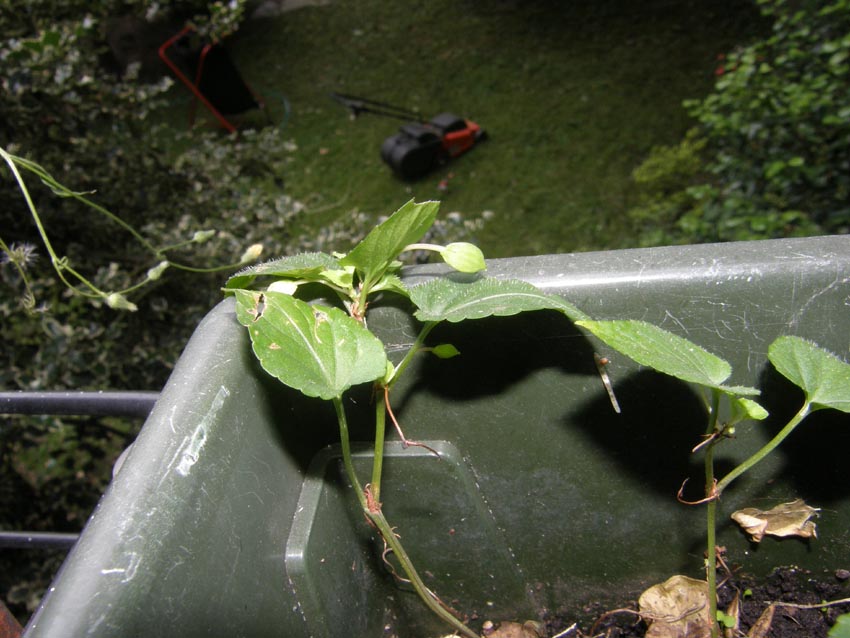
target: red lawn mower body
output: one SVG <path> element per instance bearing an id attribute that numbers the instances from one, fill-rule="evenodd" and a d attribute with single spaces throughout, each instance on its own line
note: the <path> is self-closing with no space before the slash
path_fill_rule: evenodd
<path id="1" fill-rule="evenodd" d="M 367 113 L 404 120 L 412 120 L 400 127 L 399 132 L 385 140 L 381 147 L 381 157 L 400 178 L 412 180 L 422 177 L 432 170 L 463 154 L 485 139 L 487 135 L 477 123 L 450 113 L 442 113 L 427 121 L 421 120 L 419 115 L 411 110 L 362 97 L 334 93 L 331 97 L 351 110 L 355 117 L 362 113 Z"/>
<path id="2" fill-rule="evenodd" d="M 396 174 L 405 179 L 415 179 L 423 176 L 432 170 L 461 155 L 471 149 L 484 138 L 485 134 L 477 123 L 449 113 L 442 113 L 427 123 L 413 123 L 402 126 L 398 133 L 386 139 L 381 147 L 381 157 L 393 170 Z"/>

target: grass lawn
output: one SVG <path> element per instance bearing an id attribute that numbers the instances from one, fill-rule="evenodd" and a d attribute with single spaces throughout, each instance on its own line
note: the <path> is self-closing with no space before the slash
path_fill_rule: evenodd
<path id="1" fill-rule="evenodd" d="M 300 223 L 320 225 L 363 211 L 376 217 L 392 211 L 409 198 L 443 200 L 443 214 L 454 210 L 471 217 L 491 210 L 494 216 L 474 237 L 489 257 L 587 250 L 630 246 L 630 235 L 623 215 L 635 199 L 630 174 L 654 145 L 676 142 L 690 125 L 681 100 L 704 95 L 711 89 L 717 54 L 755 37 L 766 29 L 752 3 L 745 0 L 601 0 L 579 2 L 572 0 L 334 0 L 329 5 L 303 8 L 276 17 L 247 21 L 231 43 L 232 54 L 247 80 L 271 99 L 284 95 L 292 110 L 285 122 L 286 137 L 298 144 L 289 173 L 284 176 L 286 190 L 313 210 Z M 328 97 L 332 91 L 361 95 L 414 108 L 428 118 L 444 110 L 476 120 L 489 133 L 489 140 L 449 165 L 412 184 L 394 177 L 378 155 L 382 140 L 395 133 L 401 122 L 365 114 L 353 121 L 346 110 Z M 448 177 L 448 190 L 440 191 L 437 184 Z"/>

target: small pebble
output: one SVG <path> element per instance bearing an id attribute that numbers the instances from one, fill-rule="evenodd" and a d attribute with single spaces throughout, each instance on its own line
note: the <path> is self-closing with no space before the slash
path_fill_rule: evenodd
<path id="1" fill-rule="evenodd" d="M 850 570 L 844 569 L 839 569 L 835 571 L 835 576 L 838 580 L 843 581 L 850 579 Z"/>

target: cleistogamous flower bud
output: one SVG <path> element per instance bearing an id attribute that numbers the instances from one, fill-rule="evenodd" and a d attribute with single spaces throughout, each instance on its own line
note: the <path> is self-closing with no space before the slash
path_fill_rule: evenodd
<path id="1" fill-rule="evenodd" d="M 459 272 L 470 273 L 476 273 L 485 270 L 486 266 L 483 253 L 477 246 L 467 242 L 455 242 L 449 244 L 439 252 L 447 264 Z"/>
<path id="2" fill-rule="evenodd" d="M 112 293 L 105 297 L 106 304 L 112 309 L 121 310 L 127 310 L 133 312 L 139 308 L 135 304 L 131 302 L 123 295 L 119 293 Z"/>
<path id="3" fill-rule="evenodd" d="M 263 251 L 263 247 L 262 244 L 256 243 L 248 247 L 240 258 L 240 262 L 249 262 L 254 261 L 259 258 Z"/>

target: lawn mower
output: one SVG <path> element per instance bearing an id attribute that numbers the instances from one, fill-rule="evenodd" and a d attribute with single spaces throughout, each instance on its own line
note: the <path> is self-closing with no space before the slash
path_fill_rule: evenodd
<path id="1" fill-rule="evenodd" d="M 435 168 L 464 153 L 486 138 L 486 134 L 477 123 L 450 113 L 442 113 L 427 121 L 414 111 L 371 99 L 332 92 L 331 97 L 351 111 L 354 117 L 364 113 L 404 120 L 406 122 L 395 135 L 387 138 L 381 146 L 381 157 L 397 175 L 405 179 L 415 179 L 423 176 Z"/>

